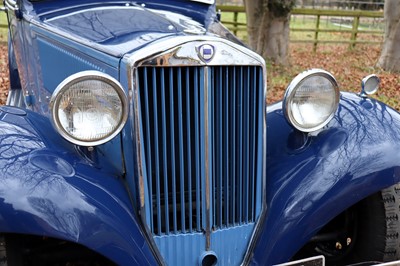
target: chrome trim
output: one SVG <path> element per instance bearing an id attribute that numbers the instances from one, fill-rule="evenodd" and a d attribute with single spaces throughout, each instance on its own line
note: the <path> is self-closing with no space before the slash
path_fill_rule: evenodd
<path id="1" fill-rule="evenodd" d="M 5 0 L 4 4 L 6 8 L 7 8 L 14 11 L 17 10 L 18 10 L 18 6 L 16 1 L 10 0 Z"/>
<path id="2" fill-rule="evenodd" d="M 15 106 L 17 107 L 26 108 L 25 99 L 22 89 L 10 89 L 8 93 L 9 93 L 6 101 L 6 105 Z"/>
<path id="3" fill-rule="evenodd" d="M 4 3 L 4 5 L 7 10 L 18 11 L 19 9 L 17 2 L 18 1 L 12 0 L 5 0 Z"/>
<path id="4" fill-rule="evenodd" d="M 118 10 L 122 8 L 127 9 L 139 10 L 143 10 L 144 9 L 138 6 L 130 6 L 129 4 L 125 6 L 111 6 L 95 7 L 91 7 L 87 9 L 81 9 L 73 12 L 69 12 L 66 14 L 61 15 L 53 17 L 49 19 L 46 19 L 46 22 L 50 22 L 63 18 L 67 18 L 75 15 L 84 13 L 88 11 L 107 11 Z"/>
<path id="5" fill-rule="evenodd" d="M 130 103 L 133 116 L 131 121 L 134 126 L 136 131 L 134 135 L 134 146 L 140 149 L 141 138 L 138 131 L 140 126 L 139 105 L 139 96 L 138 85 L 135 79 L 138 67 L 143 66 L 216 66 L 239 65 L 261 66 L 263 70 L 264 86 L 264 105 L 263 110 L 266 109 L 267 89 L 267 81 L 266 64 L 263 58 L 256 53 L 243 46 L 225 39 L 212 36 L 174 36 L 156 41 L 137 51 L 123 56 L 128 65 L 129 94 L 132 99 Z M 260 231 L 261 224 L 264 220 L 267 208 L 266 201 L 266 186 L 265 182 L 266 176 L 266 135 L 267 131 L 266 116 L 264 112 L 263 137 L 263 141 L 262 188 L 262 207 L 259 218 L 256 223 L 249 245 L 244 257 L 244 262 L 250 258 Z M 146 234 L 151 234 L 146 221 L 145 210 L 143 164 L 143 158 L 139 149 L 137 152 L 137 164 L 135 176 L 139 178 L 140 189 L 139 193 L 140 207 L 139 211 L 143 225 L 146 229 Z M 206 44 L 213 45 L 217 49 L 212 61 L 207 63 L 201 60 L 197 53 L 197 47 Z M 153 247 L 159 261 L 163 261 L 151 235 L 147 235 Z"/>
<path id="6" fill-rule="evenodd" d="M 266 104 L 267 102 L 267 75 L 266 68 L 265 64 L 263 65 L 264 71 L 264 105 L 263 110 L 265 110 L 264 115 L 263 126 L 264 130 L 263 135 L 263 143 L 264 141 L 263 150 L 263 162 L 262 169 L 263 173 L 262 186 L 262 209 L 260 213 L 259 219 L 255 221 L 256 225 L 252 235 L 251 235 L 248 248 L 245 254 L 244 259 L 242 265 L 249 265 L 252 257 L 253 256 L 252 252 L 255 248 L 260 235 L 262 229 L 261 225 L 265 223 L 267 211 L 268 206 L 266 204 L 267 200 L 266 193 L 266 184 L 265 180 L 266 178 L 267 164 L 266 160 L 267 156 L 267 108 Z"/>
<path id="7" fill-rule="evenodd" d="M 320 256 L 316 256 L 303 259 L 284 263 L 277 265 L 273 265 L 276 266 L 300 266 L 298 265 L 307 266 L 325 266 L 325 257 L 322 255 L 318 255 Z"/>
<path id="8" fill-rule="evenodd" d="M 211 4 L 215 4 L 215 0 L 190 0 L 190 1 L 203 3 L 213 5 Z"/>
<path id="9" fill-rule="evenodd" d="M 362 87 L 361 93 L 359 94 L 360 96 L 365 98 L 366 97 L 369 95 L 375 94 L 378 90 L 379 88 L 380 80 L 378 76 L 374 74 L 372 74 L 363 78 L 361 83 Z M 370 88 L 370 85 L 367 83 L 371 81 L 372 81 L 375 80 L 376 84 L 373 88 Z"/>
<path id="10" fill-rule="evenodd" d="M 205 160 L 205 192 L 206 198 L 204 199 L 206 212 L 205 218 L 206 220 L 205 228 L 206 242 L 206 250 L 210 250 L 211 246 L 211 204 L 211 192 L 212 194 L 210 183 L 210 160 L 209 155 L 210 139 L 209 132 L 210 128 L 209 113 L 209 86 L 210 88 L 209 79 L 209 71 L 208 67 L 205 67 L 204 72 L 204 115 L 204 125 L 205 131 L 204 138 L 204 142 L 205 154 L 204 152 Z"/>
<path id="11" fill-rule="evenodd" d="M 132 149 L 136 151 L 136 156 L 137 160 L 134 165 L 136 165 L 139 182 L 139 186 L 138 190 L 139 194 L 139 201 L 140 205 L 139 216 L 142 220 L 140 226 L 145 233 L 145 237 L 148 242 L 151 250 L 157 261 L 160 265 L 166 265 L 156 245 L 152 236 L 149 228 L 146 222 L 146 216 L 144 202 L 145 204 L 145 193 L 143 172 L 142 165 L 143 165 L 141 160 L 142 156 L 140 144 L 141 143 L 140 134 L 140 123 L 139 119 L 132 119 L 133 132 L 131 132 L 136 134 L 132 135 L 132 139 L 137 141 L 133 141 L 134 149 Z M 128 96 L 130 113 L 132 114 L 132 118 L 140 116 L 139 97 L 139 91 L 137 90 L 138 86 L 135 79 L 133 79 L 133 76 L 137 76 L 137 69 L 128 69 L 127 73 L 128 77 L 128 85 L 129 91 Z M 136 88 L 136 90 L 132 90 L 132 88 Z"/>
<path id="12" fill-rule="evenodd" d="M 210 36 L 180 36 L 177 37 L 162 39 L 151 44 L 127 56 L 128 64 L 135 67 L 142 66 L 167 66 L 171 65 L 176 66 L 215 66 L 238 65 L 242 65 L 265 66 L 264 59 L 259 55 L 244 47 L 226 40 Z M 197 52 L 197 48 L 204 44 L 208 44 L 214 46 L 216 50 L 213 59 L 209 62 L 204 62 L 199 56 Z M 243 50 L 247 50 L 244 54 Z"/>
<path id="13" fill-rule="evenodd" d="M 322 128 L 329 123 L 334 116 L 338 107 L 340 94 L 339 88 L 336 80 L 332 74 L 324 70 L 320 69 L 312 69 L 301 73 L 294 78 L 289 85 L 286 90 L 283 101 L 283 107 L 285 115 L 290 124 L 297 129 L 304 132 L 314 132 Z M 329 80 L 334 88 L 335 92 L 335 104 L 336 106 L 329 116 L 328 115 L 327 119 L 318 125 L 312 128 L 305 128 L 299 125 L 295 122 L 292 114 L 289 110 L 289 104 L 294 95 L 294 93 L 300 84 L 307 78 L 313 76 L 322 76 Z"/>
<path id="14" fill-rule="evenodd" d="M 134 119 L 132 124 L 134 128 L 136 133 L 134 137 L 136 141 L 137 145 L 136 150 L 137 154 L 136 154 L 138 162 L 137 163 L 139 182 L 139 193 L 140 209 L 142 209 L 141 215 L 144 215 L 144 201 L 145 203 L 144 194 L 144 187 L 142 163 L 142 155 L 141 157 L 142 152 L 140 149 L 140 144 L 142 141 L 140 137 L 140 123 L 139 119 Z M 137 90 L 138 86 L 136 82 L 137 78 L 137 71 L 135 75 L 128 70 L 128 74 L 133 78 L 128 78 L 129 94 L 129 103 L 136 103 L 134 104 L 129 104 L 131 112 L 133 117 L 139 117 L 140 108 L 139 103 L 139 91 Z M 137 88 L 133 90 L 130 88 Z"/>
<path id="15" fill-rule="evenodd" d="M 128 117 L 128 105 L 127 98 L 125 94 L 124 90 L 118 81 L 112 77 L 102 72 L 89 70 L 76 73 L 68 77 L 57 86 L 51 97 L 49 106 L 52 114 L 52 121 L 55 128 L 60 135 L 67 140 L 74 144 L 81 146 L 95 146 L 103 144 L 109 141 L 117 135 L 122 129 L 124 127 Z M 85 141 L 77 139 L 73 137 L 65 131 L 60 122 L 57 115 L 58 108 L 58 104 L 59 96 L 73 83 L 79 82 L 88 79 L 96 79 L 107 83 L 113 87 L 119 96 L 121 101 L 122 109 L 122 116 L 116 129 L 105 137 L 101 139 L 93 141 Z"/>

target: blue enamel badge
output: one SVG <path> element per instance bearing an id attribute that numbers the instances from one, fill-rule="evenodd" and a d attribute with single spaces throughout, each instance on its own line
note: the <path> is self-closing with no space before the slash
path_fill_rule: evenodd
<path id="1" fill-rule="evenodd" d="M 211 61 L 214 56 L 215 52 L 215 48 L 212 45 L 208 44 L 202 44 L 198 49 L 198 53 L 201 60 L 207 63 Z"/>

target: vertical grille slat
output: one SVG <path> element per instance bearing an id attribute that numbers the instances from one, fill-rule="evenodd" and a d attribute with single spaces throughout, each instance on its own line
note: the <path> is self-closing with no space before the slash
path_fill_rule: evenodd
<path id="1" fill-rule="evenodd" d="M 181 68 L 177 68 L 177 78 L 178 100 L 178 131 L 179 153 L 179 164 L 180 194 L 181 224 L 181 228 L 182 232 L 186 232 L 185 219 L 185 184 L 184 179 L 185 175 L 184 166 L 184 154 L 183 121 L 182 97 L 182 73 Z"/>
<path id="2" fill-rule="evenodd" d="M 144 82 L 143 90 L 144 100 L 144 111 L 145 131 L 144 135 L 150 136 L 148 135 L 152 134 L 150 132 L 150 119 L 149 115 L 148 88 L 148 83 Z M 152 156 L 151 149 L 151 138 L 149 137 L 145 139 L 146 151 L 146 169 L 147 173 L 148 183 L 152 184 L 152 161 L 151 154 Z M 153 209 L 151 206 L 150 211 L 150 227 L 152 231 L 154 231 L 153 214 Z M 147 69 L 144 69 L 143 77 L 146 82 L 148 79 L 148 74 Z M 149 195 L 153 195 L 152 189 L 151 185 L 149 187 Z M 151 205 L 152 207 L 153 203 L 152 197 L 150 197 L 150 207 Z"/>
<path id="3" fill-rule="evenodd" d="M 201 196 L 200 201 L 202 211 L 203 210 L 201 222 L 201 227 L 202 229 L 206 228 L 207 224 L 206 210 L 207 208 L 205 197 L 206 197 L 205 184 L 205 177 L 204 179 L 205 171 L 205 155 L 206 151 L 205 142 L 205 133 L 204 135 L 205 127 L 205 120 L 204 116 L 205 110 L 204 102 L 205 86 L 205 75 L 204 73 L 205 71 L 202 67 L 199 72 L 199 112 L 200 118 L 199 122 L 200 144 L 200 192 Z M 202 131 L 203 128 L 203 133 Z"/>
<path id="4" fill-rule="evenodd" d="M 251 147 L 250 157 L 251 167 L 250 176 L 255 176 L 255 164 L 256 148 L 255 144 L 256 138 L 256 117 L 257 103 L 256 98 L 257 92 L 256 88 L 257 84 L 257 74 L 256 69 L 257 68 L 253 67 L 252 74 L 252 82 L 251 87 L 252 89 L 250 91 L 252 96 L 251 99 L 252 112 L 251 113 L 251 124 L 255 126 L 251 126 L 251 139 L 250 137 L 251 144 L 250 149 Z M 254 220 L 254 199 L 255 195 L 254 190 L 255 186 L 254 179 L 250 179 L 250 196 L 251 194 L 250 200 L 251 198 L 250 206 L 251 210 L 250 215 L 250 220 Z"/>
<path id="5" fill-rule="evenodd" d="M 172 182 L 172 194 L 173 214 L 172 212 L 173 218 L 173 229 L 174 233 L 178 233 L 177 211 L 176 188 L 175 183 L 176 185 L 176 180 L 175 157 L 175 149 L 173 144 L 175 140 L 174 115 L 174 77 L 173 70 L 171 67 L 169 70 L 169 101 L 170 125 L 169 123 L 170 131 L 170 156 L 171 162 L 170 162 Z"/>
<path id="6" fill-rule="evenodd" d="M 157 228 L 158 232 L 161 232 L 161 227 L 162 221 L 161 215 L 160 182 L 159 158 L 159 145 L 158 122 L 158 110 L 157 105 L 158 107 L 157 98 L 157 81 L 154 81 L 152 91 L 153 95 L 153 116 L 154 114 L 153 122 L 154 138 L 153 136 L 154 144 L 154 172 L 156 187 L 155 186 L 156 191 L 155 196 L 156 194 L 156 204 L 157 224 Z M 158 80 L 158 78 L 155 67 L 152 70 L 152 77 L 154 80 Z"/>
<path id="7" fill-rule="evenodd" d="M 248 221 L 248 206 L 249 198 L 248 191 L 249 181 L 246 177 L 248 173 L 249 167 L 249 132 L 246 130 L 244 130 L 243 139 L 244 160 L 243 175 L 243 182 L 244 180 L 243 189 L 244 198 L 243 205 L 244 203 L 243 208 L 244 212 L 243 221 L 246 222 Z M 249 129 L 249 90 L 245 90 L 244 93 L 244 129 Z M 245 81 L 245 86 L 246 88 L 250 88 L 249 79 L 249 72 L 247 67 L 246 69 Z"/>
<path id="8" fill-rule="evenodd" d="M 188 200 L 189 222 L 189 232 L 193 232 L 193 223 L 192 219 L 193 215 L 192 198 L 192 168 L 191 139 L 191 114 L 190 85 L 190 73 L 188 68 L 186 68 L 186 82 L 185 86 L 186 100 L 186 124 L 187 146 L 187 175 Z"/>
<path id="9" fill-rule="evenodd" d="M 239 83 L 238 94 L 239 92 L 238 111 L 239 115 L 238 120 L 238 141 L 237 146 L 239 147 L 238 156 L 239 154 L 238 162 L 243 162 L 243 137 L 242 139 L 243 133 L 243 72 L 243 67 L 240 67 L 240 72 Z M 241 225 L 242 223 L 242 218 L 243 210 L 242 206 L 243 198 L 242 188 L 243 180 L 243 173 L 242 171 L 243 167 L 242 163 L 238 163 L 237 165 L 238 167 L 237 172 L 239 176 L 238 183 L 238 188 L 237 192 L 239 196 L 238 200 L 237 205 L 239 208 L 239 213 L 238 220 Z"/>
<path id="10" fill-rule="evenodd" d="M 262 173 L 260 166 L 262 162 L 263 125 L 259 125 L 263 120 L 263 94 L 263 72 L 261 67 L 252 66 L 168 67 L 151 67 L 138 67 L 139 93 L 144 160 L 144 165 L 147 184 L 147 206 L 149 228 L 154 235 L 182 234 L 205 231 L 208 217 L 214 230 L 250 223 L 255 221 L 260 211 L 258 200 Z M 205 163 L 205 155 L 209 156 L 210 190 L 206 192 L 205 179 L 207 170 Z M 206 88 L 208 105 L 204 106 L 205 102 Z M 207 210 L 206 199 L 211 205 Z"/>
<path id="11" fill-rule="evenodd" d="M 165 85 L 165 73 L 164 69 L 161 69 L 161 82 L 160 86 L 161 92 L 161 100 L 160 98 L 161 104 L 162 126 L 162 148 L 163 174 L 164 180 L 163 178 L 164 188 L 164 195 L 165 225 L 165 231 L 168 235 L 170 231 L 169 218 L 169 194 L 168 187 L 169 189 L 168 182 L 168 172 L 167 137 L 167 129 L 166 106 L 166 102 L 167 100 L 165 90 L 166 90 Z"/>
<path id="12" fill-rule="evenodd" d="M 218 71 L 217 80 L 219 81 L 216 87 L 217 95 L 216 97 L 217 101 L 217 108 L 216 114 L 217 118 L 216 120 L 215 131 L 217 135 L 216 146 L 217 161 L 215 165 L 216 169 L 218 169 L 217 174 L 218 178 L 216 178 L 218 187 L 217 194 L 218 199 L 217 200 L 218 205 L 217 208 L 218 213 L 217 218 L 218 216 L 217 224 L 220 228 L 222 225 L 222 207 L 223 185 L 223 156 L 222 152 L 223 148 L 222 147 L 223 143 L 222 138 L 223 140 L 223 131 L 222 127 L 223 123 L 222 119 L 223 105 L 222 106 L 223 100 L 222 92 L 223 88 L 223 81 L 222 68 L 219 68 Z"/>
<path id="13" fill-rule="evenodd" d="M 224 200 L 223 204 L 225 213 L 224 214 L 224 224 L 229 225 L 229 185 L 230 187 L 229 179 L 230 175 L 229 170 L 229 156 L 230 152 L 229 145 L 229 132 L 230 134 L 229 127 L 229 96 L 230 92 L 229 87 L 229 75 L 228 71 L 229 71 L 228 67 L 224 67 L 224 75 L 225 81 L 223 95 L 224 93 L 224 109 L 223 113 L 224 123 L 224 152 L 223 150 L 224 156 L 224 177 L 223 175 L 224 183 Z"/>
<path id="14" fill-rule="evenodd" d="M 236 89 L 234 89 L 231 92 L 231 109 L 230 111 L 232 116 L 231 117 L 231 128 L 232 136 L 230 145 L 232 149 L 232 162 L 236 162 L 236 127 L 236 103 L 237 105 L 236 98 Z M 236 223 L 236 188 L 236 176 L 237 174 L 235 170 L 236 163 L 232 163 L 231 166 L 232 183 L 232 187 L 231 192 L 232 190 L 231 204 L 232 210 L 231 214 L 231 218 L 232 224 Z M 232 88 L 236 88 L 236 80 L 237 76 L 236 75 L 236 71 L 232 70 L 231 69 L 232 75 Z"/>
<path id="15" fill-rule="evenodd" d="M 197 226 L 196 227 L 197 231 L 201 231 L 201 215 L 200 217 L 201 209 L 201 200 L 200 202 L 201 196 L 200 169 L 200 150 L 199 143 L 200 145 L 199 126 L 199 97 L 200 99 L 199 92 L 199 72 L 196 67 L 194 70 L 194 125 L 195 147 L 195 166 L 196 172 L 195 176 L 196 188 L 195 186 L 196 192 L 196 222 Z"/>

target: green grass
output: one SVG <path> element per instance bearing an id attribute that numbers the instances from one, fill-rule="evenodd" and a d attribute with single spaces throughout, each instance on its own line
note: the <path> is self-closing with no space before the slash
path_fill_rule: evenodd
<path id="1" fill-rule="evenodd" d="M 0 12 L 0 42 L 6 42 L 7 40 L 8 33 L 8 29 L 3 27 L 7 25 L 7 16 L 5 12 Z"/>
<path id="2" fill-rule="evenodd" d="M 316 17 L 300 15 L 292 15 L 290 23 L 290 29 L 310 29 L 310 31 L 299 31 L 291 30 L 290 35 L 290 40 L 295 41 L 304 40 L 309 41 L 313 41 L 315 37 L 315 32 L 311 31 L 316 28 Z M 322 16 L 319 25 L 319 29 L 326 30 L 351 30 L 353 21 L 352 18 L 332 17 Z M 325 41 L 349 41 L 351 37 L 351 33 L 347 32 L 318 32 L 318 40 Z M 376 19 L 361 18 L 359 26 L 359 30 L 382 30 L 384 26 L 382 20 Z M 382 41 L 382 34 L 359 33 L 356 39 L 366 41 L 370 40 L 375 41 Z M 245 42 L 247 39 L 246 26 L 240 26 L 236 33 L 237 36 Z M 224 12 L 220 15 L 223 22 L 227 21 L 234 22 L 234 12 Z M 238 23 L 246 23 L 246 13 L 238 13 Z M 225 24 L 232 32 L 235 28 L 230 24 Z"/>

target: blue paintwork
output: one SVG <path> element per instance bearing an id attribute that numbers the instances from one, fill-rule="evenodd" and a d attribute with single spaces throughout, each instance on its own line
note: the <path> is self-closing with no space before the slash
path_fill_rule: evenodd
<path id="1" fill-rule="evenodd" d="M 110 0 L 105 1 L 99 0 L 56 0 L 31 3 L 27 0 L 22 0 L 25 10 L 34 14 L 43 15 L 56 10 L 62 10 L 66 8 L 71 8 L 71 7 L 79 9 L 83 6 L 99 5 L 103 6 L 107 5 L 122 4 L 124 5 L 128 3 L 140 6 L 145 5 L 146 7 L 169 11 L 189 16 L 198 21 L 209 21 L 211 15 L 215 16 L 215 5 L 204 4 L 199 2 L 184 0 L 152 0 L 132 1 Z"/>
<path id="2" fill-rule="evenodd" d="M 287 123 L 279 103 L 269 108 L 267 116 L 268 129 L 267 164 L 267 208 L 266 219 L 259 236 L 252 260 L 253 265 L 269 265 L 287 261 L 326 223 L 341 212 L 360 200 L 371 194 L 398 182 L 400 177 L 400 114 L 381 103 L 373 100 L 363 99 L 348 93 L 342 93 L 339 110 L 330 124 L 315 136 L 307 136 L 297 132 Z"/>
<path id="3" fill-rule="evenodd" d="M 145 3 L 145 7 L 137 3 L 132 3 L 127 7 L 126 2 L 112 1 L 106 3 L 99 1 L 47 1 L 31 3 L 26 0 L 22 0 L 21 8 L 25 19 L 19 20 L 9 14 L 10 26 L 15 52 L 16 61 L 19 66 L 22 89 L 29 94 L 29 108 L 49 117 L 49 101 L 52 93 L 61 82 L 70 75 L 80 71 L 89 70 L 96 70 L 106 73 L 119 80 L 120 76 L 119 68 L 121 59 L 126 53 L 134 51 L 156 40 L 173 35 L 187 35 L 186 30 L 200 29 L 205 30 L 214 19 L 215 11 L 212 6 L 195 2 L 183 1 L 172 1 L 167 4 L 161 1 L 155 1 L 151 3 Z M 111 19 L 116 17 L 120 19 Z"/>
<path id="4" fill-rule="evenodd" d="M 80 243 L 98 252 L 120 264 L 141 265 L 156 263 L 139 225 L 135 210 L 141 208 L 130 202 L 127 189 L 137 199 L 137 160 L 135 155 L 140 147 L 135 146 L 133 132 L 138 132 L 129 120 L 121 135 L 110 142 L 97 148 L 92 152 L 83 148 L 77 148 L 62 139 L 54 130 L 49 120 L 49 97 L 59 83 L 71 74 L 84 70 L 100 70 L 119 80 L 124 88 L 128 87 L 126 62 L 120 62 L 123 55 L 139 49 L 155 40 L 173 35 L 184 35 L 189 25 L 206 28 L 216 19 L 214 6 L 193 2 L 174 0 L 163 0 L 132 2 L 129 7 L 120 1 L 107 1 L 107 6 L 117 13 L 121 21 L 130 20 L 132 24 L 111 20 L 108 12 L 92 9 L 104 5 L 101 1 L 87 0 L 30 2 L 22 0 L 23 21 L 10 16 L 11 33 L 14 43 L 16 63 L 20 66 L 21 86 L 33 103 L 29 108 L 37 113 L 4 107 L 0 108 L 0 197 L 0 231 L 49 236 Z M 339 111 L 331 123 L 317 134 L 311 136 L 296 131 L 287 123 L 279 103 L 268 108 L 268 132 L 266 196 L 267 206 L 265 223 L 261 225 L 251 260 L 252 264 L 267 265 L 287 261 L 328 221 L 359 200 L 400 180 L 400 117 L 398 113 L 378 102 L 346 93 L 342 95 Z M 98 18 L 94 23 L 104 23 L 103 31 L 86 28 L 88 14 Z M 217 239 L 212 239 L 219 257 L 227 256 Z M 203 144 L 195 149 L 204 157 L 204 137 L 193 136 Z M 204 180 L 196 179 L 196 187 L 205 186 Z M 251 227 L 239 229 L 248 236 Z M 204 239 L 198 240 L 198 246 L 204 247 Z M 202 217 L 204 226 L 212 221 Z M 198 106 L 202 115 L 207 106 Z M 223 237 L 223 232 L 217 232 L 213 237 Z M 235 243 L 243 249 L 247 242 Z M 196 259 L 202 254 L 197 250 L 194 254 Z M 124 173 L 129 188 L 125 189 Z M 203 123 L 205 117 L 195 117 Z M 161 237 L 156 242 L 161 247 Z M 231 241 L 239 241 L 231 235 Z M 47 29 L 56 27 L 54 32 Z M 204 92 L 200 96 L 203 103 Z M 82 8 L 88 11 L 79 13 Z M 196 198 L 206 196 L 198 194 Z M 168 260 L 175 260 L 173 255 Z"/>
<path id="5" fill-rule="evenodd" d="M 1 182 L 0 195 L 0 232 L 22 233 L 53 237 L 70 241 L 80 243 L 100 253 L 121 265 L 144 265 L 156 263 L 135 218 L 128 194 L 120 177 L 112 175 L 103 170 L 96 169 L 86 158 L 81 156 L 64 140 L 55 132 L 47 119 L 43 117 L 24 110 L 8 107 L 0 107 L 0 178 Z"/>
<path id="6" fill-rule="evenodd" d="M 187 234 L 179 234 L 167 236 L 158 236 L 154 237 L 154 240 L 159 249 L 163 251 L 163 256 L 167 265 L 201 265 L 199 259 L 208 252 L 204 250 L 205 240 L 203 233 L 189 233 Z M 211 236 L 212 248 L 211 252 L 217 256 L 219 263 L 218 265 L 240 265 L 243 259 L 246 250 L 249 243 L 251 234 L 254 228 L 254 223 L 250 223 L 232 228 L 216 230 Z M 181 255 L 184 250 L 191 253 L 190 257 Z"/>
<path id="7" fill-rule="evenodd" d="M 70 37 L 74 37 L 77 41 L 112 55 L 119 57 L 126 53 L 137 49 L 155 40 L 172 35 L 187 35 L 186 30 L 196 28 L 205 30 L 216 19 L 215 6 L 186 1 L 143 1 L 142 3 L 114 1 L 70 1 L 49 1 L 33 3 L 24 0 L 23 10 L 27 20 L 31 20 L 43 27 L 56 29 L 57 33 Z"/>

